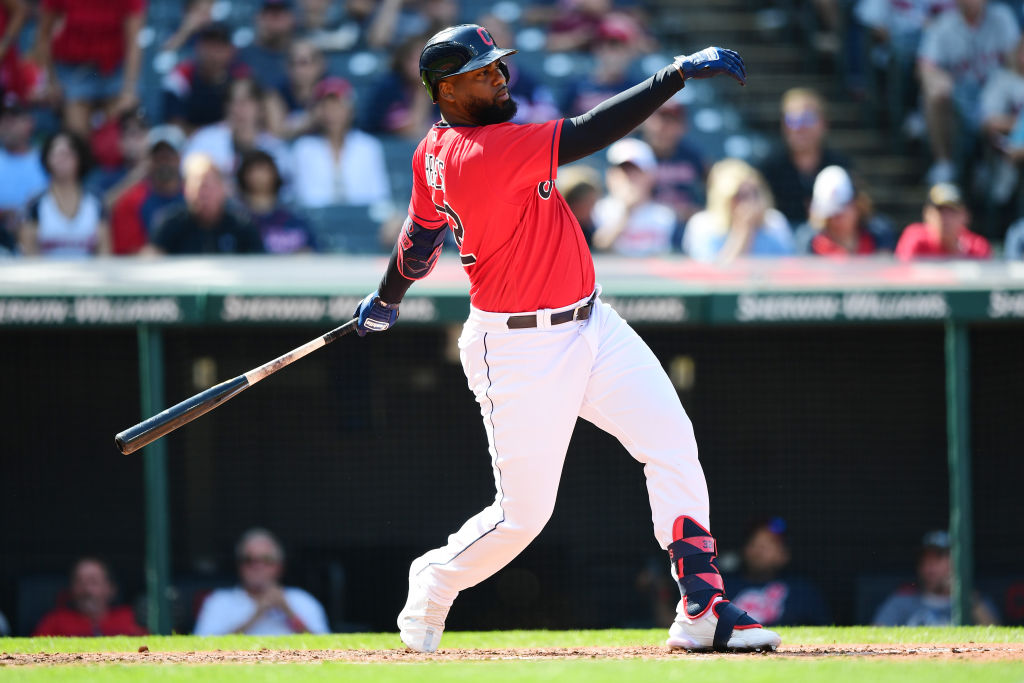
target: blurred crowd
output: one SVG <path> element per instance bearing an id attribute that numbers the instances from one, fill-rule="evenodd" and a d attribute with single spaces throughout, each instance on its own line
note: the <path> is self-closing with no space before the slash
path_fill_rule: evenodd
<path id="1" fill-rule="evenodd" d="M 508 59 L 511 91 L 520 104 L 517 123 L 580 114 L 646 76 L 643 57 L 673 51 L 650 30 L 653 9 L 635 0 L 547 0 L 530 4 L 457 2 L 453 0 L 186 0 L 1 0 L 0 19 L 0 253 L 15 257 L 344 251 L 357 242 L 367 251 L 390 252 L 408 199 L 410 152 L 439 116 L 419 82 L 418 55 L 425 38 L 441 27 L 468 19 L 486 24 L 500 45 L 529 48 Z M 890 253 L 898 257 L 1020 258 L 1024 249 L 1024 222 L 1010 226 L 1024 211 L 1018 170 L 1024 156 L 1024 46 L 1013 7 L 988 0 L 818 0 L 812 4 L 815 49 L 861 55 L 840 61 L 854 98 L 869 83 L 905 129 L 917 128 L 927 140 L 930 165 L 920 198 L 921 218 L 907 226 L 878 214 L 854 164 L 830 145 L 827 99 L 814 90 L 795 86 L 780 99 L 778 144 L 768 155 L 710 158 L 694 133 L 684 95 L 667 103 L 632 135 L 593 158 L 562 169 L 558 184 L 595 251 L 637 256 L 678 253 L 707 262 L 801 254 L 832 256 Z M 585 58 L 587 69 L 557 86 L 527 53 Z M 971 226 L 982 204 L 1002 217 L 993 231 Z M 360 231 L 359 240 L 335 239 L 338 230 Z"/>
<path id="2" fill-rule="evenodd" d="M 244 532 L 234 547 L 235 577 L 216 584 L 208 582 L 189 596 L 184 614 L 174 623 L 175 631 L 203 636 L 235 634 L 274 635 L 329 632 L 349 627 L 337 614 L 333 623 L 319 599 L 303 588 L 285 585 L 286 555 L 281 541 L 267 529 L 255 527 Z M 793 556 L 787 522 L 779 516 L 752 521 L 740 546 L 718 558 L 730 599 L 762 624 L 775 626 L 826 625 L 836 623 L 829 605 L 815 582 L 791 568 Z M 870 624 L 889 626 L 938 626 L 952 624 L 952 571 L 949 534 L 944 530 L 927 531 L 918 547 L 908 548 L 903 559 L 904 572 L 874 575 L 875 588 L 857 597 Z M 75 560 L 65 582 L 51 587 L 54 592 L 40 605 L 44 610 L 30 625 L 32 636 L 84 637 L 146 634 L 144 607 L 125 604 L 109 563 L 98 557 L 88 555 Z M 651 561 L 637 577 L 636 588 L 646 597 L 650 613 L 630 625 L 637 627 L 665 627 L 673 621 L 680 591 L 661 559 Z M 976 591 L 971 597 L 971 622 L 982 626 L 1001 622 L 998 605 L 987 595 Z M 11 635 L 11 628 L 0 613 L 0 636 Z M 1012 592 L 1008 589 L 1004 607 L 1013 607 Z"/>

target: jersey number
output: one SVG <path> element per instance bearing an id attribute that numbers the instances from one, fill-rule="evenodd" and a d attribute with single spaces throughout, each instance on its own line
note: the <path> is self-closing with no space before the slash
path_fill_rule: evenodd
<path id="1" fill-rule="evenodd" d="M 465 230 L 461 219 L 454 209 L 445 201 L 443 206 L 436 204 L 434 205 L 437 210 L 444 213 L 450 217 L 450 224 L 455 240 L 457 246 L 460 251 L 462 265 L 467 266 L 472 265 L 476 263 L 476 258 L 474 254 L 461 254 Z"/>

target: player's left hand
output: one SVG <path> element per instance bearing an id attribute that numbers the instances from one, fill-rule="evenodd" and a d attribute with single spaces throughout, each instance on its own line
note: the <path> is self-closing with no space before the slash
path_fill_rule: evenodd
<path id="1" fill-rule="evenodd" d="M 380 300 L 378 292 L 374 291 L 361 301 L 353 315 L 358 318 L 356 330 L 360 337 L 364 336 L 369 332 L 387 331 L 396 321 L 399 314 L 399 303 L 388 304 Z"/>
<path id="2" fill-rule="evenodd" d="M 674 63 L 682 72 L 685 80 L 710 78 L 722 74 L 730 76 L 742 85 L 745 85 L 746 77 L 745 65 L 739 54 L 732 50 L 718 47 L 708 47 L 701 51 L 687 56 L 680 55 L 675 57 Z"/>

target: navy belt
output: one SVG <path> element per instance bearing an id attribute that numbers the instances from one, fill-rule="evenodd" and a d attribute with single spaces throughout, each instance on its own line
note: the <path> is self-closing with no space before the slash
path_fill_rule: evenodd
<path id="1" fill-rule="evenodd" d="M 556 313 L 551 314 L 550 319 L 552 325 L 559 325 L 567 322 L 587 320 L 591 314 L 596 294 L 594 294 L 586 303 L 576 308 Z M 537 327 L 537 314 L 528 314 L 526 315 L 517 315 L 509 316 L 507 323 L 508 329 L 521 329 Z"/>

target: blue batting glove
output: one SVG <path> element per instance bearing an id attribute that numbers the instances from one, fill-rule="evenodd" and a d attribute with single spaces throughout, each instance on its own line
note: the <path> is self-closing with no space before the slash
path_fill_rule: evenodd
<path id="1" fill-rule="evenodd" d="M 680 55 L 675 57 L 674 63 L 682 72 L 685 80 L 710 78 L 721 74 L 725 74 L 733 78 L 742 85 L 745 85 L 746 77 L 745 65 L 739 54 L 734 51 L 718 47 L 709 47 L 694 54 L 686 56 Z"/>
<path id="2" fill-rule="evenodd" d="M 357 332 L 361 338 L 369 332 L 379 332 L 388 330 L 397 320 L 399 313 L 399 304 L 388 304 L 381 301 L 376 290 L 361 301 L 353 316 L 358 318 Z"/>

